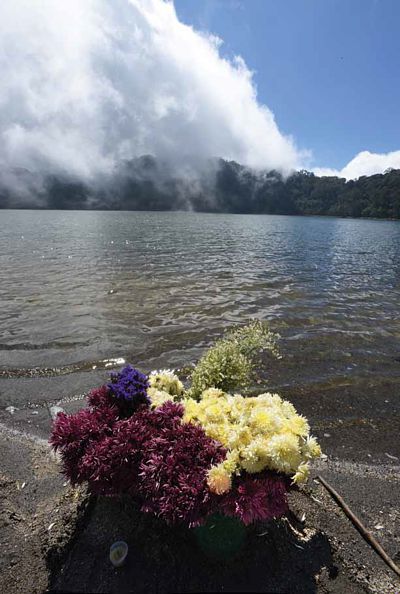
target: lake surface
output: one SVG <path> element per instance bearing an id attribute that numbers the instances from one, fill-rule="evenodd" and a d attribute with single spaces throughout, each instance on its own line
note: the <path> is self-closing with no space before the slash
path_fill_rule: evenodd
<path id="1" fill-rule="evenodd" d="M 271 327 L 280 333 L 283 360 L 268 369 L 272 387 L 320 390 L 351 386 L 357 391 L 379 389 L 382 384 L 398 386 L 400 367 L 400 222 L 308 217 L 129 212 L 0 211 L 0 395 L 2 407 L 15 401 L 51 399 L 47 383 L 29 383 L 27 378 L 68 377 L 62 384 L 51 383 L 55 396 L 73 395 L 93 381 L 87 373 L 104 369 L 107 360 L 120 357 L 146 370 L 159 367 L 176 367 L 195 362 L 206 345 L 228 327 L 255 317 L 270 321 Z"/>

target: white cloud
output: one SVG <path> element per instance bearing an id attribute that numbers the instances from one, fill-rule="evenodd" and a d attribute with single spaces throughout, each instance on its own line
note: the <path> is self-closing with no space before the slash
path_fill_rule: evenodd
<path id="1" fill-rule="evenodd" d="M 202 157 L 217 156 L 235 160 L 255 167 L 276 168 L 286 172 L 301 165 L 302 156 L 291 139 L 280 132 L 270 109 L 259 103 L 251 72 L 240 57 L 232 61 L 222 58 L 219 49 L 221 41 L 212 36 L 200 33 L 179 21 L 172 3 L 158 0 L 2 0 L 0 4 L 0 67 L 2 79 L 0 98 L 0 164 L 4 166 L 21 166 L 34 169 L 65 170 L 87 177 L 109 170 L 118 160 L 148 153 L 177 162 L 186 156 Z"/>
<path id="2" fill-rule="evenodd" d="M 387 153 L 372 153 L 368 151 L 363 151 L 357 154 L 343 169 L 339 170 L 327 168 L 314 168 L 313 170 L 316 175 L 325 176 L 336 176 L 343 177 L 347 179 L 356 179 L 361 176 L 367 176 L 383 172 L 389 168 L 400 169 L 400 150 Z"/>

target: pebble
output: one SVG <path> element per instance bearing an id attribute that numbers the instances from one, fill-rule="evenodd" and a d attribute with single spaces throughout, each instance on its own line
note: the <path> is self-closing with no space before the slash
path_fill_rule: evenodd
<path id="1" fill-rule="evenodd" d="M 53 406 L 51 407 L 50 408 L 50 413 L 52 417 L 53 421 L 56 418 L 57 414 L 61 412 L 65 412 L 63 408 L 58 406 Z"/>

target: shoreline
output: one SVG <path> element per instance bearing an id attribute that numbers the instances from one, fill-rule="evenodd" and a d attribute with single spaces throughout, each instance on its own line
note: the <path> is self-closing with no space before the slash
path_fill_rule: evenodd
<path id="1" fill-rule="evenodd" d="M 396 217 L 352 216 L 333 214 L 327 214 L 279 213 L 233 212 L 224 212 L 207 210 L 185 210 L 175 209 L 171 210 L 165 209 L 155 210 L 131 209 L 127 210 L 121 209 L 88 208 L 74 209 L 59 208 L 37 207 L 21 207 L 15 206 L 12 208 L 6 208 L 0 207 L 0 210 L 7 211 L 24 211 L 33 212 L 37 211 L 41 212 L 45 211 L 76 212 L 123 212 L 144 213 L 148 212 L 161 213 L 174 213 L 194 215 L 198 214 L 207 215 L 217 215 L 224 216 L 228 215 L 237 216 L 252 216 L 256 217 L 260 216 L 289 217 L 329 219 L 372 221 L 380 221 L 393 222 L 400 221 L 400 217 Z"/>
<path id="2" fill-rule="evenodd" d="M 400 465 L 400 402 L 396 395 L 397 391 L 400 386 L 400 377 L 389 377 L 374 381 L 368 378 L 346 385 L 330 385 L 312 384 L 298 387 L 291 385 L 280 387 L 271 385 L 265 376 L 260 374 L 254 388 L 254 394 L 264 391 L 277 392 L 284 398 L 292 402 L 299 413 L 304 414 L 308 419 L 313 433 L 318 439 L 324 452 L 331 456 L 359 463 Z M 75 412 L 84 405 L 87 392 L 96 385 L 102 385 L 106 378 L 106 372 L 103 368 L 59 376 L 14 378 L 1 380 L 5 401 L 0 409 L 0 424 L 23 433 L 32 434 L 47 440 L 52 422 L 51 413 L 52 407 L 60 407 L 68 413 Z M 7 386 L 16 395 L 7 403 Z M 28 397 L 33 398 L 29 403 Z"/>

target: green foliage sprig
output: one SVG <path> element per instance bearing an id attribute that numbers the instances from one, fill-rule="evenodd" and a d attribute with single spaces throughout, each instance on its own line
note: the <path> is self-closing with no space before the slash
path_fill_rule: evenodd
<path id="1" fill-rule="evenodd" d="M 189 391 L 190 397 L 199 398 L 203 391 L 209 388 L 217 388 L 227 392 L 240 388 L 244 389 L 250 385 L 253 370 L 256 356 L 264 351 L 268 351 L 276 358 L 280 357 L 277 346 L 278 334 L 271 332 L 267 324 L 259 320 L 255 320 L 246 326 L 232 329 L 202 356 L 191 375 L 191 387 Z"/>

